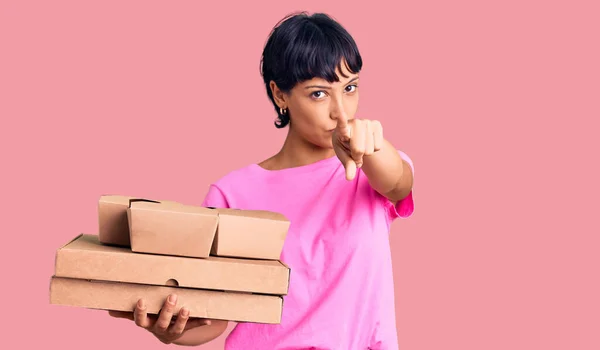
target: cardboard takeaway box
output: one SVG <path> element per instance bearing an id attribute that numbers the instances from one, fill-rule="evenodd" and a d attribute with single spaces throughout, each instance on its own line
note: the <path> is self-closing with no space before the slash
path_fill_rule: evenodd
<path id="1" fill-rule="evenodd" d="M 104 244 L 128 247 L 134 252 L 167 255 L 185 256 L 200 258 L 205 258 L 209 256 L 217 227 L 218 219 L 218 214 L 213 210 L 197 206 L 186 205 L 178 202 L 117 195 L 102 195 L 98 204 L 99 240 Z"/>
<path id="2" fill-rule="evenodd" d="M 290 269 L 282 261 L 213 257 L 204 259 L 136 253 L 127 248 L 102 244 L 96 235 L 82 234 L 56 251 L 55 272 L 50 281 L 50 304 L 108 310 L 133 311 L 139 298 L 146 300 L 149 313 L 158 313 L 168 295 L 175 292 L 179 296 L 176 313 L 182 305 L 189 308 L 190 316 L 242 322 L 269 323 L 276 324 L 280 322 L 283 308 L 283 296 L 288 292 Z"/>
<path id="3" fill-rule="evenodd" d="M 217 213 L 213 210 L 198 206 L 185 205 L 177 203 L 142 201 L 131 201 L 127 210 L 128 224 L 130 232 L 131 250 L 135 252 L 201 258 L 206 258 L 210 255 L 211 249 L 216 232 L 219 218 Z"/>
<path id="4" fill-rule="evenodd" d="M 246 210 L 222 208 L 205 208 L 198 206 L 193 206 L 171 201 L 163 201 L 116 195 L 104 195 L 99 200 L 99 233 L 100 243 L 128 247 L 134 252 L 167 255 L 173 255 L 200 258 L 206 258 L 210 255 L 216 256 L 273 260 L 279 260 L 290 225 L 289 221 L 283 214 L 261 210 Z"/>
<path id="5" fill-rule="evenodd" d="M 130 247 L 130 234 L 128 222 L 128 209 L 131 202 L 138 201 L 147 201 L 166 203 L 173 205 L 179 204 L 178 202 L 168 201 L 155 201 L 150 199 L 130 196 L 118 195 L 102 195 L 99 200 L 98 205 L 98 219 L 99 229 L 98 234 L 100 242 L 111 245 Z"/>
<path id="6" fill-rule="evenodd" d="M 283 215 L 279 213 L 261 210 L 246 210 L 223 208 L 214 208 L 217 212 L 219 217 L 217 229 L 211 251 L 211 255 L 221 256 L 279 260 L 290 225 L 290 221 Z"/>

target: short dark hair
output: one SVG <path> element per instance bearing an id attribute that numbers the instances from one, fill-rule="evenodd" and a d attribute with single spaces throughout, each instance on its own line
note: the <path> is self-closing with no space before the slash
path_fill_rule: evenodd
<path id="1" fill-rule="evenodd" d="M 344 60 L 349 71 L 356 74 L 362 69 L 362 59 L 354 39 L 340 24 L 327 14 L 317 13 L 310 15 L 304 11 L 290 14 L 278 22 L 271 32 L 265 45 L 261 59 L 261 71 L 268 95 L 281 121 L 276 127 L 283 128 L 289 123 L 289 114 L 282 115 L 274 100 L 270 87 L 270 83 L 272 79 L 283 92 L 289 92 L 297 83 L 317 77 L 322 78 L 330 82 L 339 81 L 339 78 L 335 72 L 336 68 L 341 68 L 342 60 Z"/>

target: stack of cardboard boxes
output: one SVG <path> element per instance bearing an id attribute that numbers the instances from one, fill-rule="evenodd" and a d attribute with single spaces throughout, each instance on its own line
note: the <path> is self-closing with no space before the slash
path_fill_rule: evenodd
<path id="1" fill-rule="evenodd" d="M 183 305 L 190 310 L 190 316 L 239 322 L 280 323 L 283 306 L 283 297 L 288 292 L 290 269 L 279 259 L 290 223 L 282 214 L 272 212 L 198 207 L 170 201 L 159 201 L 116 195 L 100 197 L 98 208 L 99 230 L 98 235 L 82 234 L 57 250 L 54 273 L 50 283 L 50 304 L 106 310 L 133 311 L 138 300 L 144 297 L 148 313 L 158 314 L 169 293 L 178 294 L 176 313 Z"/>

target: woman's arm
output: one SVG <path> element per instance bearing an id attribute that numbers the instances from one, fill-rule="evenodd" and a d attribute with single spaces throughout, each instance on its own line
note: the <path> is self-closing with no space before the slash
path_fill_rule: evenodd
<path id="1" fill-rule="evenodd" d="M 196 346 L 204 344 L 209 342 L 215 339 L 221 335 L 227 329 L 228 323 L 227 321 L 217 320 L 211 320 L 211 324 L 191 329 L 185 332 L 180 338 L 173 342 L 173 344 L 184 346 Z"/>
<path id="2" fill-rule="evenodd" d="M 336 154 L 346 169 L 346 176 L 348 180 L 353 179 L 356 173 L 357 167 L 361 167 L 368 179 L 370 184 L 377 192 L 386 197 L 395 204 L 409 195 L 412 189 L 413 183 L 412 169 L 408 163 L 402 159 L 399 153 L 390 142 L 383 138 L 383 128 L 379 121 L 363 119 L 354 119 L 349 121 L 344 113 L 337 115 L 337 126 L 332 135 L 332 142 Z"/>
<path id="3" fill-rule="evenodd" d="M 385 139 L 380 150 L 370 155 L 363 156 L 363 161 L 362 170 L 368 178 L 371 185 L 377 192 L 386 197 L 394 204 L 408 196 L 413 187 L 413 177 L 411 167 L 400 155 L 391 143 Z"/>

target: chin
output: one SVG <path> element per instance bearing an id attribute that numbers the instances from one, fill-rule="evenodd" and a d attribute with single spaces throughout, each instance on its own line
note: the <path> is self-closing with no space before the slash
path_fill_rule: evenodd
<path id="1" fill-rule="evenodd" d="M 328 140 L 323 142 L 321 145 L 322 148 L 329 149 L 333 149 L 333 144 L 331 140 L 332 139 L 328 139 Z"/>
<path id="2" fill-rule="evenodd" d="M 313 145 L 319 148 L 326 149 L 332 149 L 333 147 L 332 141 L 331 140 L 323 139 L 316 139 L 311 142 Z"/>

